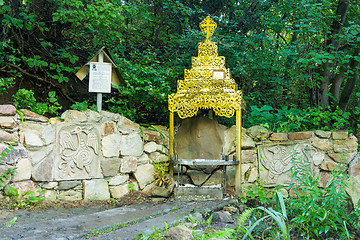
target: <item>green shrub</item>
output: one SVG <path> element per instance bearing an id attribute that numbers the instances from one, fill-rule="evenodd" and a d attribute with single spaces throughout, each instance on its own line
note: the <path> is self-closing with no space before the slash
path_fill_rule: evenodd
<path id="1" fill-rule="evenodd" d="M 270 204 L 271 200 L 275 199 L 271 190 L 266 189 L 263 185 L 264 185 L 264 181 L 262 181 L 258 176 L 255 182 L 255 186 L 240 187 L 240 189 L 242 193 L 239 197 L 240 197 L 240 201 L 245 204 L 251 205 L 251 206 L 255 205 L 259 205 L 266 206 Z M 283 186 L 276 186 L 275 191 L 281 188 Z"/>
<path id="2" fill-rule="evenodd" d="M 324 239 L 336 236 L 342 239 L 346 238 L 350 239 L 351 231 L 359 229 L 358 225 L 359 213 L 358 209 L 349 213 L 345 210 L 348 206 L 348 196 L 345 190 L 348 177 L 346 173 L 346 164 L 340 164 L 331 172 L 331 179 L 327 184 L 326 188 L 320 188 L 320 182 L 319 177 L 314 177 L 311 168 L 311 164 L 300 159 L 294 157 L 294 177 L 297 183 L 290 185 L 290 190 L 296 194 L 296 197 L 287 199 L 288 212 L 291 217 L 291 222 L 294 233 L 303 237 L 318 239 Z"/>
<path id="3" fill-rule="evenodd" d="M 19 208 L 28 208 L 36 205 L 42 202 L 44 198 L 43 193 L 44 190 L 39 190 L 37 195 L 34 191 L 28 191 L 24 192 L 20 197 L 20 195 L 17 189 L 9 185 L 7 185 L 4 189 L 4 194 L 6 201 L 6 202 L 2 203 L 5 205 L 2 207 L 6 207 L 10 209 Z"/>
<path id="4" fill-rule="evenodd" d="M 36 104 L 36 100 L 34 96 L 34 92 L 31 90 L 21 89 L 20 88 L 14 96 L 13 94 L 13 102 L 14 106 L 18 109 L 31 109 L 35 108 Z"/>
<path id="5" fill-rule="evenodd" d="M 15 79 L 13 78 L 0 78 L 0 94 L 3 94 L 7 92 L 7 89 L 11 87 L 15 83 Z"/>
<path id="6" fill-rule="evenodd" d="M 273 109 L 271 106 L 265 105 L 260 108 L 256 106 L 250 106 L 250 110 L 244 113 L 244 119 L 245 127 L 250 127 L 256 125 L 261 125 L 274 132 L 292 132 L 314 130 L 336 130 L 348 128 L 350 124 L 349 120 L 350 116 L 350 112 L 343 112 L 338 106 L 333 112 L 330 108 L 320 107 L 315 108 L 299 109 L 284 107 L 280 109 Z"/>
<path id="7" fill-rule="evenodd" d="M 17 93 L 13 95 L 13 102 L 14 106 L 18 109 L 28 109 L 38 114 L 43 115 L 47 114 L 54 115 L 58 113 L 57 111 L 61 109 L 62 107 L 57 101 L 56 95 L 56 91 L 51 91 L 48 93 L 48 97 L 46 102 L 37 102 L 37 101 L 32 90 L 20 89 L 19 89 Z"/>
<path id="8" fill-rule="evenodd" d="M 79 111 L 87 111 L 85 110 L 90 109 L 94 111 L 97 111 L 97 106 L 94 104 L 93 104 L 89 106 L 89 102 L 88 101 L 85 101 L 81 102 L 77 102 L 70 107 L 71 109 Z"/>

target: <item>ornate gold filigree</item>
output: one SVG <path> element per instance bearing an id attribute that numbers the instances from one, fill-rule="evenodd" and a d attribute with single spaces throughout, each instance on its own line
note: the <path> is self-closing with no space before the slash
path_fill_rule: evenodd
<path id="1" fill-rule="evenodd" d="M 231 77 L 230 70 L 225 68 L 225 57 L 218 55 L 218 47 L 216 43 L 209 40 L 209 38 L 214 32 L 216 28 L 216 23 L 209 17 L 200 23 L 201 30 L 206 34 L 206 38 L 204 42 L 200 42 L 198 46 L 198 57 L 192 57 L 192 68 L 184 70 L 184 80 L 178 80 L 177 92 L 168 96 L 169 104 L 169 110 L 172 112 L 177 112 L 180 118 L 185 118 L 195 116 L 199 109 L 213 109 L 216 115 L 221 116 L 230 117 L 234 115 L 235 111 L 241 109 L 243 101 L 242 94 L 235 82 Z M 224 78 L 215 77 L 214 72 L 223 72 L 225 74 L 219 74 Z"/>
<path id="2" fill-rule="evenodd" d="M 210 16 L 207 16 L 199 25 L 202 32 L 205 34 L 207 40 L 208 39 L 212 36 L 216 28 L 217 28 L 217 24 L 212 20 Z"/>

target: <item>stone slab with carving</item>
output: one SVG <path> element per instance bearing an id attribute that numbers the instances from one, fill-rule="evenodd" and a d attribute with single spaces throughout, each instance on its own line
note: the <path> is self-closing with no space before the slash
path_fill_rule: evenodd
<path id="1" fill-rule="evenodd" d="M 258 152 L 259 156 L 259 172 L 260 178 L 264 181 L 266 186 L 287 185 L 291 184 L 293 181 L 291 175 L 291 170 L 295 159 L 303 161 L 307 163 L 312 161 L 311 150 L 310 144 L 304 143 L 298 143 L 300 144 L 284 145 L 264 145 L 260 147 Z"/>
<path id="2" fill-rule="evenodd" d="M 100 141 L 100 131 L 96 125 L 83 125 L 59 124 L 57 127 L 57 147 L 55 156 L 54 171 L 54 176 L 55 180 L 70 180 L 77 179 L 100 178 L 102 177 L 100 166 L 101 158 L 100 150 L 101 152 Z"/>

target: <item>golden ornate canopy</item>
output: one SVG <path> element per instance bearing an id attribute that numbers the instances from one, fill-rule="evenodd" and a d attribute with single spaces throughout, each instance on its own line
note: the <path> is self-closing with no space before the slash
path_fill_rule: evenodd
<path id="1" fill-rule="evenodd" d="M 225 57 L 218 55 L 218 47 L 216 43 L 209 40 L 218 25 L 208 16 L 200 24 L 200 28 L 205 36 L 205 41 L 198 43 L 198 57 L 192 57 L 192 65 L 191 69 L 185 69 L 184 74 L 184 80 L 178 80 L 177 85 L 177 92 L 168 96 L 168 105 L 170 113 L 169 134 L 169 154 L 171 159 L 174 159 L 173 139 L 174 135 L 174 112 L 177 112 L 180 118 L 185 118 L 195 116 L 199 109 L 211 109 L 219 116 L 232 117 L 236 111 L 236 156 L 240 164 L 236 165 L 235 182 L 236 191 L 238 192 L 241 182 L 241 110 L 243 107 L 243 102 L 242 91 L 238 89 L 237 83 L 231 77 L 230 70 L 225 68 Z"/>
<path id="2" fill-rule="evenodd" d="M 216 28 L 217 24 L 208 16 L 200 23 L 200 27 L 206 37 L 205 41 L 198 44 L 198 57 L 192 57 L 192 65 L 191 69 L 185 69 L 184 74 L 184 80 L 178 80 L 177 85 L 177 92 L 168 96 L 169 111 L 173 112 L 177 112 L 180 118 L 185 118 L 195 116 L 199 109 L 213 109 L 216 115 L 220 116 L 231 117 L 234 115 L 235 111 L 241 108 L 242 98 L 242 93 L 235 82 L 231 77 L 230 70 L 225 68 L 225 57 L 218 55 L 218 47 L 216 43 L 209 40 Z"/>

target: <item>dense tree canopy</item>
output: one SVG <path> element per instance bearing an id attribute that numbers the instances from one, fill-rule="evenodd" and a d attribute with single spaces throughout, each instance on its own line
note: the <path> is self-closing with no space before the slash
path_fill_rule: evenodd
<path id="1" fill-rule="evenodd" d="M 351 128 L 356 132 L 359 127 L 360 99 L 359 69 L 360 61 L 360 0 L 233 0 L 229 1 L 213 0 L 186 0 L 182 1 L 162 0 L 131 1 L 123 0 L 18 0 L 8 1 L 0 0 L 0 15 L 2 30 L 0 34 L 0 93 L 4 94 L 8 86 L 14 85 L 6 91 L 11 95 L 23 88 L 34 91 L 37 102 L 54 101 L 53 91 L 65 110 L 77 101 L 76 108 L 93 105 L 95 96 L 87 92 L 87 82 L 77 80 L 74 74 L 100 47 L 106 46 L 112 53 L 126 82 L 123 86 L 115 87 L 112 94 L 104 94 L 104 109 L 120 113 L 139 122 L 167 123 L 167 95 L 176 90 L 176 80 L 183 79 L 183 70 L 190 67 L 191 56 L 197 56 L 197 43 L 203 39 L 198 26 L 199 22 L 209 14 L 219 24 L 213 40 L 219 42 L 219 53 L 226 57 L 226 66 L 231 69 L 233 77 L 243 91 L 247 102 L 246 124 L 270 123 L 272 130 L 286 130 L 290 124 L 305 129 L 312 129 L 310 122 L 318 123 L 319 128 L 330 124 L 337 128 Z M 308 120 L 320 116 L 325 119 Z"/>

